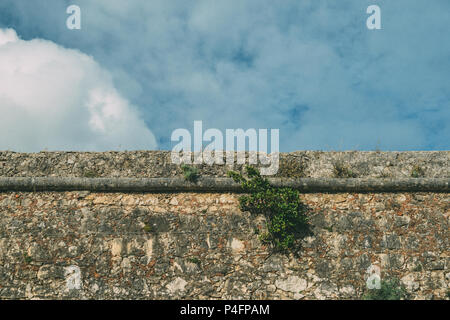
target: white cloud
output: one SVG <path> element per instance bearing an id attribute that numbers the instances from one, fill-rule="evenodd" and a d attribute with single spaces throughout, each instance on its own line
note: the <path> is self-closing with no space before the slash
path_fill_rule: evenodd
<path id="1" fill-rule="evenodd" d="M 10 42 L 16 42 L 19 40 L 16 33 L 13 29 L 8 29 L 4 30 L 0 30 L 0 45 L 2 45 L 6 44 Z"/>
<path id="2" fill-rule="evenodd" d="M 376 0 L 382 9 L 382 31 L 369 31 L 366 26 L 366 8 L 375 1 L 286 0 L 279 6 L 268 0 L 187 1 L 177 0 L 128 1 L 110 0 L 76 0 L 82 10 L 82 29 L 76 32 L 66 29 L 65 2 L 58 0 L 1 0 L 0 5 L 0 24 L 15 26 L 23 37 L 31 38 L 39 35 L 67 47 L 76 48 L 91 55 L 109 71 L 119 92 L 139 108 L 163 148 L 170 148 L 171 131 L 177 128 L 192 128 L 193 120 L 202 120 L 206 128 L 280 128 L 281 151 L 304 149 L 373 149 L 379 146 L 382 150 L 449 149 L 450 124 L 449 71 L 450 65 L 450 43 L 446 38 L 450 10 L 450 1 Z M 46 14 L 36 15 L 45 6 Z"/>
<path id="3" fill-rule="evenodd" d="M 110 74 L 99 66 L 92 58 L 78 51 L 64 48 L 52 42 L 39 39 L 28 41 L 21 40 L 13 29 L 0 29 L 0 150 L 10 149 L 15 151 L 70 150 L 90 151 L 152 149 L 156 147 L 155 137 L 147 127 L 135 108 L 122 97 L 114 87 Z"/>

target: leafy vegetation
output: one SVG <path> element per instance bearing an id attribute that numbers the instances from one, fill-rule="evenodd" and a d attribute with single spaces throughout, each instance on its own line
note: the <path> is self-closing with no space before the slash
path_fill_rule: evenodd
<path id="1" fill-rule="evenodd" d="M 201 261 L 196 257 L 192 257 L 188 259 L 189 262 L 199 265 L 201 264 Z"/>
<path id="2" fill-rule="evenodd" d="M 413 270 L 413 271 L 417 272 L 421 272 L 423 269 L 422 265 L 420 264 L 419 264 L 415 266 Z"/>
<path id="3" fill-rule="evenodd" d="M 32 261 L 32 257 L 27 254 L 28 253 L 23 253 L 24 262 L 27 264 L 30 264 Z"/>
<path id="4" fill-rule="evenodd" d="M 399 279 L 395 278 L 390 279 L 381 281 L 381 289 L 371 289 L 362 297 L 366 300 L 404 300 L 409 298 L 409 296 L 404 285 Z"/>
<path id="5" fill-rule="evenodd" d="M 358 175 L 354 172 L 343 163 L 343 161 L 336 161 L 333 166 L 333 172 L 336 178 L 356 178 L 357 176 Z"/>
<path id="6" fill-rule="evenodd" d="M 423 168 L 418 165 L 415 165 L 412 170 L 411 173 L 411 177 L 416 178 L 424 177 L 425 176 L 425 172 Z"/>
<path id="7" fill-rule="evenodd" d="M 298 191 L 294 189 L 285 187 L 283 188 L 271 186 L 266 178 L 261 177 L 259 171 L 251 166 L 246 166 L 248 179 L 235 172 L 229 172 L 228 174 L 234 181 L 242 184 L 243 190 L 247 193 L 239 198 L 241 210 L 250 212 L 253 214 L 262 214 L 266 217 L 267 225 L 267 232 L 260 234 L 260 239 L 266 243 L 272 243 L 275 249 L 285 251 L 295 249 L 297 241 L 305 236 L 309 231 L 309 226 L 306 211 L 306 207 L 300 200 L 300 195 Z"/>
<path id="8" fill-rule="evenodd" d="M 144 231 L 148 233 L 150 233 L 154 231 L 151 225 L 147 224 L 145 224 L 145 226 L 143 228 Z"/>
<path id="9" fill-rule="evenodd" d="M 83 172 L 83 177 L 88 178 L 93 178 L 98 177 L 98 173 L 94 170 L 88 170 Z"/>
<path id="10" fill-rule="evenodd" d="M 188 181 L 196 183 L 197 181 L 199 177 L 199 173 L 197 168 L 193 167 L 183 164 L 181 167 L 182 170 L 185 178 Z"/>

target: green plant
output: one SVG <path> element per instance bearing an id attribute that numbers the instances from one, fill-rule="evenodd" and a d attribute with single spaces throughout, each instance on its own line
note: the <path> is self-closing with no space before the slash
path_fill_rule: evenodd
<path id="1" fill-rule="evenodd" d="M 413 271 L 417 272 L 421 272 L 423 269 L 422 265 L 420 264 L 418 264 L 414 267 Z"/>
<path id="2" fill-rule="evenodd" d="M 195 264 L 200 265 L 201 261 L 196 257 L 192 257 L 188 259 L 188 261 Z"/>
<path id="3" fill-rule="evenodd" d="M 193 167 L 183 164 L 181 167 L 182 170 L 185 178 L 188 181 L 196 183 L 197 181 L 199 177 L 198 169 L 194 167 Z"/>
<path id="4" fill-rule="evenodd" d="M 27 264 L 30 264 L 32 261 L 32 257 L 27 254 L 28 253 L 23 253 L 24 262 Z"/>
<path id="5" fill-rule="evenodd" d="M 423 168 L 418 165 L 415 165 L 412 170 L 411 173 L 411 177 L 416 178 L 424 177 L 425 176 L 425 172 Z"/>
<path id="6" fill-rule="evenodd" d="M 148 233 L 152 232 L 153 230 L 152 226 L 148 224 L 145 224 L 145 226 L 143 228 L 144 231 Z"/>
<path id="7" fill-rule="evenodd" d="M 350 169 L 342 162 L 344 161 L 336 161 L 333 165 L 333 172 L 336 178 L 356 178 L 357 176 L 357 174 Z"/>
<path id="8" fill-rule="evenodd" d="M 83 172 L 83 176 L 86 178 L 93 178 L 98 176 L 98 173 L 94 170 L 88 170 Z"/>
<path id="9" fill-rule="evenodd" d="M 380 285 L 381 285 L 380 289 L 371 289 L 363 296 L 364 300 L 404 300 L 410 298 L 405 287 L 398 278 L 391 278 L 387 280 L 382 280 Z"/>
<path id="10" fill-rule="evenodd" d="M 248 211 L 253 214 L 262 214 L 266 217 L 267 225 L 267 232 L 260 235 L 260 240 L 264 242 L 269 242 L 273 244 L 275 248 L 281 251 L 292 250 L 299 239 L 303 238 L 309 231 L 308 220 L 306 214 L 306 207 L 300 200 L 300 195 L 298 191 L 292 188 L 271 186 L 267 179 L 261 177 L 259 171 L 251 166 L 246 166 L 248 179 L 235 172 L 228 172 L 228 174 L 236 182 L 241 183 L 243 189 L 246 194 L 239 198 L 241 210 Z"/>

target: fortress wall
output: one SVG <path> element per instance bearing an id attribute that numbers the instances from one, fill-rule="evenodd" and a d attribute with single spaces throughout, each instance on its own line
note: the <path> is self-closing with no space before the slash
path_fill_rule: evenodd
<path id="1" fill-rule="evenodd" d="M 70 192 L 14 193 L 0 193 L 0 298 L 107 299 L 351 299 L 360 298 L 366 288 L 367 270 L 372 264 L 381 267 L 381 278 L 398 277 L 404 282 L 415 299 L 448 299 L 450 281 L 449 218 L 449 193 L 307 194 L 301 196 L 309 208 L 313 234 L 304 239 L 297 255 L 274 253 L 259 241 L 257 233 L 264 228 L 264 219 L 239 210 L 237 194 L 198 193 L 143 194 Z"/>
<path id="2" fill-rule="evenodd" d="M 336 164 L 344 165 L 352 174 L 349 184 L 358 179 L 390 179 L 394 181 L 414 177 L 419 181 L 437 181 L 440 187 L 424 192 L 415 187 L 399 192 L 344 191 L 330 188 L 328 193 L 311 192 L 300 195 L 308 209 L 312 234 L 302 240 L 296 254 L 277 253 L 260 241 L 257 235 L 265 229 L 264 218 L 239 210 L 239 194 L 210 189 L 212 193 L 192 192 L 184 184 L 182 192 L 147 193 L 118 191 L 103 193 L 94 188 L 89 191 L 49 191 L 29 192 L 35 189 L 10 188 L 9 179 L 0 190 L 0 299 L 359 299 L 366 291 L 367 269 L 380 267 L 382 280 L 397 277 L 405 284 L 413 299 L 450 299 L 450 200 L 448 189 L 450 152 L 304 152 L 281 154 L 281 165 L 278 177 L 323 179 L 336 182 L 341 178 L 336 172 Z M 32 154 L 0 152 L 0 183 L 7 177 L 81 177 L 86 179 L 175 177 L 179 182 L 183 175 L 179 167 L 170 163 L 170 152 L 142 152 L 97 153 L 47 152 Z M 243 166 L 199 166 L 201 178 L 225 177 L 229 169 L 240 171 Z"/>

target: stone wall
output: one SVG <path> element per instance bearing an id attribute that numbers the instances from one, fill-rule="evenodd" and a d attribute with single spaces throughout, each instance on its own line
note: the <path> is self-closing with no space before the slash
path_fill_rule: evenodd
<path id="1" fill-rule="evenodd" d="M 380 267 L 381 279 L 400 278 L 414 299 L 450 299 L 450 200 L 448 189 L 450 152 L 304 152 L 281 154 L 279 177 L 302 178 L 382 178 L 386 179 L 425 178 L 446 183 L 442 191 L 420 193 L 416 191 L 391 193 L 345 192 L 303 194 L 302 199 L 307 206 L 311 227 L 311 235 L 303 239 L 296 254 L 277 253 L 260 241 L 258 236 L 265 228 L 264 218 L 239 210 L 239 193 L 214 193 L 172 192 L 160 193 L 79 191 L 39 192 L 0 191 L 0 299 L 360 299 L 367 291 L 368 269 Z M 170 164 L 170 152 L 142 152 L 97 153 L 47 152 L 32 154 L 0 152 L 0 177 L 103 177 L 146 178 L 183 176 L 179 166 Z M 242 166 L 199 166 L 201 177 L 224 177 L 229 169 L 242 170 Z M 342 176 L 335 170 L 339 167 L 348 173 Z"/>
<path id="2" fill-rule="evenodd" d="M 179 165 L 172 164 L 169 151 L 102 152 L 50 152 L 30 153 L 0 152 L 0 177 L 131 177 L 135 178 L 142 177 L 150 178 L 155 177 L 183 176 Z M 277 177 L 301 177 L 320 178 L 341 177 L 334 171 L 337 165 L 351 172 L 353 178 L 408 178 L 416 174 L 420 177 L 437 178 L 450 178 L 450 151 L 414 152 L 383 152 L 379 151 L 365 152 L 356 151 L 340 152 L 301 151 L 286 153 L 280 153 L 280 167 Z M 209 176 L 224 177 L 230 169 L 241 171 L 242 165 L 227 166 L 221 165 L 197 165 L 202 176 Z"/>
<path id="3" fill-rule="evenodd" d="M 274 253 L 260 242 L 257 235 L 264 227 L 264 219 L 239 210 L 237 194 L 137 194 L 73 192 L 44 193 L 0 193 L 0 299 L 54 298 L 94 299 L 359 299 L 366 289 L 367 269 L 372 265 L 380 266 L 382 280 L 393 276 L 402 279 L 414 299 L 448 299 L 450 285 L 449 218 L 449 197 L 447 193 L 344 194 L 306 194 L 301 197 L 308 206 L 312 227 L 312 235 L 304 239 L 297 255 Z"/>

